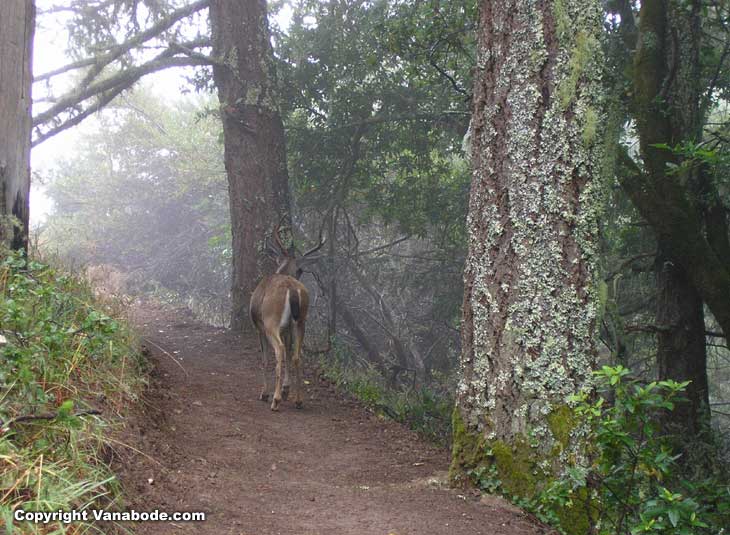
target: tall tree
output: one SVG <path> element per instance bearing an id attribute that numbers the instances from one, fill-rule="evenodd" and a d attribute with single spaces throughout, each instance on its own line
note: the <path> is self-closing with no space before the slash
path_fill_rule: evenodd
<path id="1" fill-rule="evenodd" d="M 701 33 L 699 13 L 701 2 L 693 0 L 689 2 L 647 2 L 642 6 L 644 11 L 640 24 L 639 43 L 635 60 L 635 79 L 637 116 L 641 149 L 648 172 L 663 180 L 673 156 L 665 150 L 661 155 L 654 152 L 653 144 L 664 143 L 672 145 L 701 139 L 702 124 L 699 110 L 700 88 L 700 68 L 699 53 Z M 703 420 L 709 420 L 709 397 L 706 364 L 704 305 L 685 268 L 674 260 L 670 241 L 660 233 L 655 267 L 658 295 L 655 321 L 660 328 L 657 337 L 657 361 L 659 378 L 680 381 L 691 381 L 685 392 L 691 403 L 678 405 L 671 418 L 673 422 L 679 422 L 682 429 L 695 432 L 699 431 Z M 698 184 L 701 168 L 693 165 L 686 178 Z M 658 35 L 659 41 L 653 46 L 647 46 L 648 34 Z M 660 111 L 656 108 L 664 108 L 659 117 L 649 117 L 649 113 Z"/>
<path id="2" fill-rule="evenodd" d="M 529 495 L 540 485 L 539 475 L 560 472 L 572 454 L 579 451 L 580 430 L 571 421 L 567 398 L 589 384 L 594 361 L 593 331 L 597 313 L 597 291 L 593 281 L 599 202 L 597 173 L 601 160 L 600 120 L 602 101 L 600 35 L 603 17 L 600 2 L 579 0 L 512 0 L 502 4 L 482 0 L 479 19 L 477 72 L 474 91 L 471 143 L 473 173 L 468 220 L 469 250 L 465 267 L 465 290 L 463 306 L 461 376 L 454 416 L 452 479 L 458 481 L 478 466 L 495 466 L 506 491 L 513 495 Z"/>
<path id="3" fill-rule="evenodd" d="M 665 260 L 661 266 L 668 266 L 667 260 L 682 272 L 672 277 L 685 277 L 711 311 L 726 336 L 730 329 L 730 260 L 728 252 L 727 215 L 721 205 L 714 204 L 717 192 L 692 157 L 684 157 L 682 147 L 700 141 L 702 121 L 698 114 L 698 87 L 699 13 L 703 6 L 697 1 L 652 0 L 641 3 L 639 40 L 634 59 L 633 107 L 641 142 L 642 168 L 627 157 L 622 158 L 629 172 L 621 183 L 634 204 L 655 233 Z"/>
<path id="4" fill-rule="evenodd" d="M 210 7 L 213 54 L 216 59 L 213 69 L 214 80 L 217 88 L 224 130 L 225 166 L 228 174 L 232 237 L 233 261 L 232 288 L 232 329 L 239 329 L 250 324 L 245 320 L 250 296 L 259 279 L 275 267 L 264 253 L 266 236 L 276 224 L 283 223 L 290 224 L 290 207 L 284 131 L 276 97 L 276 76 L 265 0 L 211 0 Z"/>
<path id="5" fill-rule="evenodd" d="M 712 201 L 717 198 L 717 191 L 707 175 L 707 168 L 677 148 L 701 142 L 703 119 L 700 110 L 702 87 L 700 56 L 701 26 L 699 1 L 650 0 L 642 2 L 633 65 L 633 93 L 632 112 L 635 118 L 640 141 L 642 167 L 625 157 L 630 172 L 623 176 L 622 185 L 641 214 L 649 223 L 657 238 L 658 252 L 655 265 L 658 297 L 656 305 L 658 378 L 690 382 L 686 392 L 689 403 L 679 405 L 672 415 L 672 422 L 689 431 L 697 431 L 709 416 L 709 407 L 703 300 L 715 314 L 725 333 L 728 327 L 726 306 L 730 297 L 730 258 L 726 253 L 728 246 L 727 222 L 724 210 L 718 211 Z"/>
<path id="6" fill-rule="evenodd" d="M 5 244 L 14 249 L 27 249 L 29 213 L 31 116 L 32 48 L 35 20 L 35 7 L 32 0 L 8 0 L 0 3 L 0 245 Z M 13 223 L 9 218 L 15 218 Z"/>

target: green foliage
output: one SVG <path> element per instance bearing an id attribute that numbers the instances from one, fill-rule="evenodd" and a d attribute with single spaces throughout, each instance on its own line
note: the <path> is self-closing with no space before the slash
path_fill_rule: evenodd
<path id="1" fill-rule="evenodd" d="M 660 419 L 669 417 L 687 384 L 670 381 L 644 383 L 631 378 L 627 368 L 604 366 L 596 375 L 600 395 L 584 393 L 574 397 L 573 418 L 588 425 L 587 463 L 573 463 L 560 477 L 532 490 L 532 494 L 516 495 L 508 481 L 513 475 L 503 467 L 517 461 L 519 450 L 482 441 L 479 456 L 484 460 L 503 458 L 500 462 L 473 463 L 469 476 L 485 492 L 504 494 L 518 505 L 568 534 L 635 535 L 646 533 L 670 535 L 721 534 L 730 521 L 730 478 L 718 466 L 704 474 L 694 471 L 690 476 L 673 447 L 677 438 L 661 434 Z M 718 450 L 711 457 L 719 459 Z"/>
<path id="2" fill-rule="evenodd" d="M 94 506 L 109 506 L 119 499 L 119 488 L 108 466 L 101 459 L 105 456 L 107 425 L 100 417 L 77 414 L 90 409 L 101 410 L 106 418 L 120 412 L 126 403 L 134 399 L 141 384 L 140 367 L 134 338 L 124 325 L 94 304 L 89 288 L 71 277 L 42 264 L 16 255 L 5 258 L 0 264 L 0 387 L 0 497 L 0 517 L 9 518 L 17 507 L 46 511 L 81 509 Z M 8 526 L 9 533 L 72 532 L 76 533 L 84 526 L 54 525 L 42 527 L 24 523 L 15 530 Z M 31 419 L 38 415 L 51 415 L 50 419 Z"/>
<path id="3" fill-rule="evenodd" d="M 470 87 L 470 53 L 473 46 L 474 2 L 459 3 L 379 1 L 323 2 L 308 0 L 295 3 L 290 32 L 277 38 L 276 53 L 281 59 L 282 105 L 286 127 L 290 177 L 300 209 L 306 213 L 313 211 L 325 214 L 335 206 L 348 217 L 349 232 L 357 231 L 363 240 L 376 223 L 396 228 L 399 233 L 426 239 L 436 246 L 433 258 L 453 280 L 442 288 L 457 288 L 461 282 L 460 270 L 452 269 L 453 259 L 464 256 L 466 208 L 471 173 L 462 153 L 462 140 L 467 130 L 470 114 L 464 95 L 454 90 L 450 78 L 460 87 Z M 443 317 L 455 317 L 461 300 L 458 292 L 440 292 L 434 297 Z M 414 277 L 413 285 L 424 278 Z"/>
<path id="4" fill-rule="evenodd" d="M 728 164 L 728 156 L 715 150 L 706 148 L 703 144 L 698 144 L 691 141 L 688 141 L 671 146 L 665 143 L 651 144 L 652 147 L 666 151 L 672 154 L 680 163 L 676 163 L 668 162 L 668 174 L 678 174 L 692 169 L 696 169 L 703 164 L 709 167 Z"/>
<path id="5" fill-rule="evenodd" d="M 433 18 L 434 11 L 425 5 L 414 11 L 410 4 L 398 2 L 330 2 L 305 1 L 297 3 L 289 35 L 279 37 L 277 49 L 283 63 L 280 68 L 284 89 L 283 100 L 290 157 L 290 174 L 304 206 L 329 206 L 334 192 L 335 200 L 345 206 L 364 206 L 363 218 L 381 217 L 387 222 L 396 222 L 406 233 L 424 236 L 434 227 L 456 239 L 462 234 L 469 175 L 467 166 L 455 160 L 461 156 L 461 141 L 467 129 L 469 113 L 463 98 L 455 100 L 449 81 L 438 82 L 437 70 L 422 70 L 423 53 L 428 46 L 448 48 L 448 43 L 428 43 L 438 38 L 435 26 L 419 25 L 412 17 L 441 21 L 442 17 Z M 468 54 L 452 54 L 443 61 L 461 75 L 469 71 Z M 468 14 L 463 8 L 450 7 L 449 11 L 459 12 L 461 23 Z M 473 35 L 461 26 L 459 34 Z"/>
<path id="6" fill-rule="evenodd" d="M 589 464 L 585 466 L 574 466 L 562 477 L 545 488 L 538 496 L 524 504 L 543 518 L 558 523 L 566 533 L 575 533 L 563 520 L 566 510 L 572 509 L 597 529 L 596 533 L 616 535 L 647 533 L 680 535 L 720 533 L 730 519 L 730 483 L 717 478 L 700 477 L 693 480 L 686 477 L 673 446 L 674 438 L 661 433 L 660 418 L 671 418 L 671 412 L 688 383 L 666 381 L 643 383 L 630 377 L 629 370 L 621 366 L 605 367 L 596 374 L 601 395 L 584 393 L 575 397 L 575 416 L 588 425 L 590 431 L 587 437 Z"/>

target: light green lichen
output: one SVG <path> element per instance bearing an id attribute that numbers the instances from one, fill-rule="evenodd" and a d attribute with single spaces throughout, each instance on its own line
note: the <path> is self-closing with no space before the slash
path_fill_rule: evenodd
<path id="1" fill-rule="evenodd" d="M 595 55 L 600 49 L 600 43 L 595 35 L 590 34 L 584 31 L 579 31 L 576 35 L 569 63 L 569 75 L 563 79 L 558 88 L 558 96 L 562 110 L 564 111 L 568 108 L 575 98 L 579 80 L 584 73 L 589 62 L 593 60 Z"/>
<path id="2" fill-rule="evenodd" d="M 554 0 L 553 5 L 553 15 L 555 22 L 556 33 L 559 40 L 563 40 L 572 31 L 571 18 L 564 0 Z"/>
<path id="3" fill-rule="evenodd" d="M 599 118 L 598 114 L 594 109 L 589 107 L 585 111 L 583 115 L 583 126 L 582 139 L 585 146 L 589 146 L 595 142 L 599 123 Z"/>
<path id="4" fill-rule="evenodd" d="M 603 161 L 600 126 L 604 121 L 600 70 L 603 64 L 598 36 L 601 34 L 602 12 L 599 2 L 555 0 L 552 13 L 560 46 L 558 50 L 547 50 L 542 5 L 535 0 L 514 0 L 509 8 L 511 29 L 510 50 L 480 50 L 479 66 L 498 57 L 500 75 L 490 90 L 504 95 L 505 106 L 486 106 L 480 110 L 471 141 L 476 161 L 469 211 L 469 254 L 465 265 L 465 279 L 470 283 L 465 303 L 472 320 L 473 342 L 466 348 L 461 362 L 462 380 L 457 388 L 459 413 L 454 422 L 454 478 L 483 463 L 511 466 L 503 472 L 513 480 L 513 488 L 529 489 L 532 476 L 536 478 L 536 486 L 560 473 L 569 462 L 581 462 L 581 440 L 585 430 L 569 418 L 568 397 L 589 385 L 594 362 L 593 328 L 602 305 L 596 282 L 598 221 L 601 213 L 602 186 L 597 178 Z M 545 99 L 545 88 L 539 85 L 546 80 L 556 89 L 555 98 Z M 529 466 L 529 474 L 506 474 Z"/>

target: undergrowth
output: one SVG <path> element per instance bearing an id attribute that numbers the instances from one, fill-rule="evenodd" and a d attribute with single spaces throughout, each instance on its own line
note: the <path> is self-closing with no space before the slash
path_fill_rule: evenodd
<path id="1" fill-rule="evenodd" d="M 141 360 L 135 350 L 137 344 L 130 330 L 94 299 L 87 284 L 40 263 L 12 255 L 0 261 L 0 434 L 0 522 L 7 534 L 43 533 L 48 534 L 100 532 L 99 528 L 89 523 L 64 524 L 60 522 L 44 525 L 12 521 L 14 510 L 45 511 L 120 507 L 120 488 L 107 462 L 117 444 L 109 435 L 111 424 L 136 397 L 142 386 Z"/>
<path id="2" fill-rule="evenodd" d="M 451 439 L 451 415 L 454 401 L 448 394 L 431 387 L 414 388 L 402 385 L 396 387 L 387 385 L 382 375 L 371 366 L 361 363 L 356 363 L 346 348 L 335 344 L 333 351 L 320 359 L 319 367 L 323 376 L 342 390 L 354 396 L 364 405 L 378 414 L 392 419 L 406 425 L 427 439 L 443 446 L 448 446 Z"/>
<path id="3" fill-rule="evenodd" d="M 662 432 L 661 422 L 681 399 L 687 384 L 670 381 L 644 383 L 631 379 L 627 368 L 607 366 L 597 372 L 598 394 L 586 393 L 573 397 L 575 421 L 584 424 L 588 432 L 586 456 L 588 462 L 569 467 L 562 477 L 548 484 L 532 497 L 505 496 L 565 533 L 600 535 L 724 535 L 730 524 L 730 470 L 728 466 L 726 446 L 710 429 L 695 437 L 678 437 Z M 503 493 L 503 488 L 494 465 L 477 468 L 471 475 L 477 485 L 487 493 Z"/>

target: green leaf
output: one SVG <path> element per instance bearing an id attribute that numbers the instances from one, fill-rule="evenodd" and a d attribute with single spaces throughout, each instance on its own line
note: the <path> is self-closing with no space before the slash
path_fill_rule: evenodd
<path id="1" fill-rule="evenodd" d="M 66 400 L 58 407 L 58 416 L 61 418 L 66 418 L 70 416 L 74 408 L 74 404 L 73 400 Z"/>
<path id="2" fill-rule="evenodd" d="M 673 509 L 671 509 L 667 511 L 667 515 L 672 526 L 675 527 L 677 526 L 680 518 L 680 514 L 677 510 Z"/>

